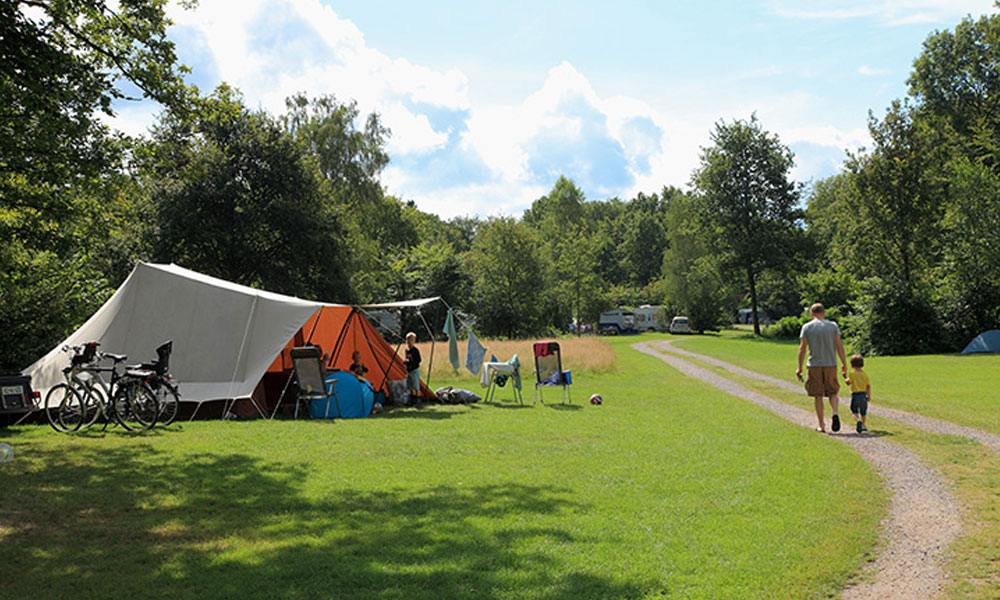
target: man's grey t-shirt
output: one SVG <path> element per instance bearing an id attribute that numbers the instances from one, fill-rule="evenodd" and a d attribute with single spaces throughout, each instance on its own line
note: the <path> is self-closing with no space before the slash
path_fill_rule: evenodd
<path id="1" fill-rule="evenodd" d="M 838 325 L 833 321 L 813 319 L 802 326 L 800 337 L 808 340 L 809 357 L 807 367 L 837 367 L 837 357 L 835 345 L 835 339 L 840 333 Z"/>

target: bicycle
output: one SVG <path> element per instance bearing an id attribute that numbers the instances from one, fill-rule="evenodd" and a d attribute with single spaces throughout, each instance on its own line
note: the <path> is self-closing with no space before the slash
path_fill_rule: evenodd
<path id="1" fill-rule="evenodd" d="M 82 346 L 64 347 L 64 351 L 74 351 L 70 366 L 63 370 L 67 381 L 54 387 L 46 397 L 50 425 L 58 431 L 66 433 L 88 428 L 102 418 L 104 430 L 111 423 L 119 424 L 129 431 L 139 431 L 149 429 L 155 425 L 160 409 L 156 395 L 146 382 L 143 373 L 126 370 L 125 374 L 119 373 L 118 364 L 128 359 L 125 355 L 97 352 L 98 342 L 90 342 Z M 112 367 L 99 367 L 92 363 L 108 358 L 114 362 Z M 59 402 L 55 420 L 50 412 L 54 402 L 50 398 Z M 111 382 L 106 382 L 100 373 L 111 373 Z"/>
<path id="2" fill-rule="evenodd" d="M 172 340 L 164 343 L 156 348 L 157 359 L 151 362 L 127 367 L 132 375 L 142 376 L 156 396 L 159 404 L 159 412 L 156 423 L 166 426 L 174 422 L 178 413 L 180 396 L 177 384 L 173 382 L 169 370 L 169 360 L 172 350 Z"/>

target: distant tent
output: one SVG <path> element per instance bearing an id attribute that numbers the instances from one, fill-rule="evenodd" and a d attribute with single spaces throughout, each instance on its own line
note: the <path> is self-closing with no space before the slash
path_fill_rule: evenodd
<path id="1" fill-rule="evenodd" d="M 345 369 L 350 365 L 352 351 L 358 348 L 369 367 L 374 389 L 379 390 L 386 379 L 405 378 L 402 363 L 393 350 L 355 307 L 309 301 L 251 288 L 175 266 L 140 262 L 113 296 L 81 327 L 22 373 L 32 377 L 32 387 L 44 396 L 48 389 L 63 380 L 62 369 L 69 364 L 69 356 L 60 348 L 93 340 L 100 341 L 102 350 L 129 355 L 129 364 L 152 359 L 154 350 L 162 341 L 172 340 L 171 373 L 179 383 L 182 402 L 199 405 L 210 400 L 253 399 L 258 404 L 276 402 L 291 369 L 291 362 L 283 362 L 287 349 L 313 334 L 312 343 L 319 345 L 334 358 L 333 366 Z"/>
<path id="2" fill-rule="evenodd" d="M 961 354 L 980 353 L 1000 353 L 1000 330 L 990 330 L 982 333 L 972 340 L 965 348 Z"/>

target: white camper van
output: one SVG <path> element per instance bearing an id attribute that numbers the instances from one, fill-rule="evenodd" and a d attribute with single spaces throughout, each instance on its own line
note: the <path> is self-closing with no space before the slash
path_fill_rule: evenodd
<path id="1" fill-rule="evenodd" d="M 650 331 L 666 331 L 667 327 L 662 321 L 663 315 L 662 306 L 658 305 L 651 305 L 645 304 L 631 311 L 635 314 L 636 327 L 639 332 Z"/>
<path id="2" fill-rule="evenodd" d="M 631 311 L 624 309 L 618 308 L 613 310 L 601 313 L 598 328 L 599 334 L 608 334 L 612 335 L 637 333 L 636 320 L 635 314 Z"/>

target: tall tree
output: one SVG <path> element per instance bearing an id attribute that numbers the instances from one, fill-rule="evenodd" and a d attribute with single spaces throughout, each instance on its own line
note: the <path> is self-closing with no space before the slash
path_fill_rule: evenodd
<path id="1" fill-rule="evenodd" d="M 792 240 L 801 233 L 798 225 L 802 214 L 797 208 L 801 187 L 790 180 L 790 171 L 794 164 L 793 154 L 776 136 L 765 131 L 754 114 L 749 121 L 719 122 L 711 135 L 712 145 L 702 150 L 700 162 L 692 177 L 693 187 L 701 199 L 704 217 L 715 235 L 714 244 L 721 251 L 726 268 L 744 275 L 751 300 L 755 334 L 760 334 L 756 280 L 763 270 L 780 267 L 789 260 L 789 250 L 798 247 Z"/>
<path id="2" fill-rule="evenodd" d="M 876 271 L 871 274 L 897 280 L 906 285 L 912 283 L 919 269 L 933 264 L 940 247 L 940 225 L 945 203 L 945 182 L 940 173 L 948 154 L 938 129 L 926 120 L 920 118 L 908 104 L 894 101 L 881 121 L 869 114 L 869 131 L 874 143 L 872 152 L 851 154 L 846 164 L 847 171 L 852 174 L 857 193 L 847 195 L 848 205 L 858 221 L 863 224 L 865 244 L 869 253 L 868 263 Z"/>
<path id="3" fill-rule="evenodd" d="M 663 253 L 662 268 L 662 291 L 665 297 L 664 302 L 670 314 L 688 316 L 698 330 L 714 329 L 724 323 L 726 303 L 728 294 L 719 269 L 720 256 L 712 251 L 710 237 L 703 228 L 696 199 L 685 195 L 673 195 L 667 213 L 669 248 Z"/>
<path id="4" fill-rule="evenodd" d="M 119 243 L 135 229 L 136 215 L 122 164 L 130 145 L 128 138 L 112 132 L 101 120 L 112 113 L 112 102 L 126 97 L 126 88 L 139 89 L 142 95 L 181 110 L 189 96 L 181 78 L 183 71 L 166 36 L 165 0 L 75 1 L 0 1 L 0 240 L 0 328 L 8 337 L 0 347 L 0 373 L 20 370 L 81 323 L 110 293 L 132 251 Z"/>
<path id="5" fill-rule="evenodd" d="M 473 281 L 473 294 L 478 326 L 488 335 L 505 335 L 509 338 L 539 333 L 544 327 L 545 290 L 549 289 L 549 266 L 535 231 L 511 217 L 494 217 L 480 224 L 469 258 Z"/>
<path id="6" fill-rule="evenodd" d="M 929 36 L 923 45 L 923 51 L 914 62 L 913 71 L 908 80 L 911 95 L 924 110 L 943 117 L 957 135 L 957 141 L 967 156 L 982 160 L 996 172 L 1000 174 L 1000 15 L 986 15 L 977 20 L 967 17 L 952 31 L 939 31 Z"/>
<path id="7" fill-rule="evenodd" d="M 270 114 L 247 109 L 237 93 L 223 85 L 190 117 L 167 114 L 154 132 L 154 140 L 147 170 L 159 229 L 155 252 L 158 260 L 171 261 L 224 279 L 279 292 L 330 301 L 354 300 L 347 273 L 348 257 L 343 242 L 343 217 L 322 189 L 325 183 L 301 148 Z"/>

